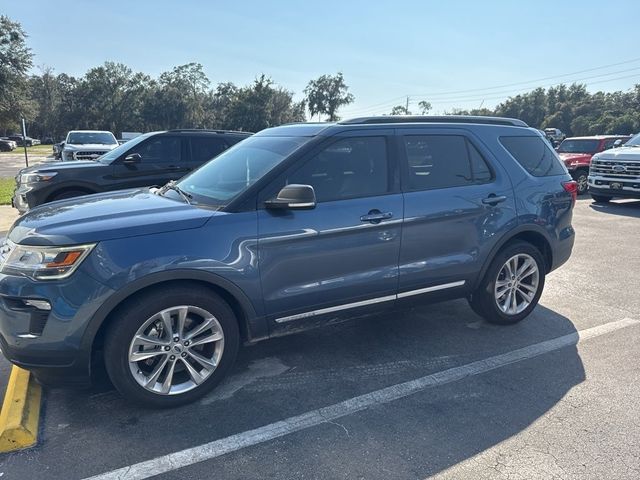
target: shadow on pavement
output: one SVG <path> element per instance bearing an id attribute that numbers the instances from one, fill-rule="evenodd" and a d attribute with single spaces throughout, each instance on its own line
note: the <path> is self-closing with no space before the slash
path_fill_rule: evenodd
<path id="1" fill-rule="evenodd" d="M 595 211 L 608 214 L 631 217 L 634 218 L 640 218 L 640 201 L 628 201 L 620 202 L 614 201 L 607 203 L 592 203 L 589 207 Z"/>
<path id="2" fill-rule="evenodd" d="M 363 319 L 280 338 L 242 349 L 233 373 L 217 390 L 197 403 L 172 410 L 147 410 L 129 405 L 104 381 L 89 391 L 47 390 L 46 411 L 41 438 L 43 443 L 34 451 L 9 455 L 0 461 L 0 470 L 16 478 L 82 478 L 222 438 L 385 387 L 576 332 L 570 320 L 540 305 L 526 321 L 508 328 L 487 324 L 470 311 L 465 301 L 454 301 Z M 229 454 L 216 461 L 216 478 L 295 478 L 298 471 L 313 478 L 351 478 L 359 474 L 369 478 L 388 478 L 389 467 L 402 478 L 431 475 L 452 466 L 521 432 L 559 402 L 571 388 L 585 380 L 585 373 L 575 345 L 481 375 L 431 389 L 342 419 L 354 435 L 335 438 L 341 430 L 326 430 L 333 425 L 323 425 L 279 439 L 278 449 L 287 453 L 273 458 L 271 445 L 264 444 Z M 207 463 L 170 473 L 165 478 L 206 478 Z M 318 452 L 332 452 L 330 458 Z"/>

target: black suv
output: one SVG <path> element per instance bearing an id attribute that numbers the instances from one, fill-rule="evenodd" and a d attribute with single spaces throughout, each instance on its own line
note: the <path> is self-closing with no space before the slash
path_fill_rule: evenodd
<path id="1" fill-rule="evenodd" d="M 251 135 L 250 133 L 219 130 L 189 130 L 183 129 L 148 133 L 135 138 L 112 150 L 96 160 L 46 163 L 21 170 L 16 177 L 17 184 L 12 203 L 21 213 L 44 203 L 94 193 L 146 186 L 162 185 L 173 179 L 178 179 L 228 148 Z"/>

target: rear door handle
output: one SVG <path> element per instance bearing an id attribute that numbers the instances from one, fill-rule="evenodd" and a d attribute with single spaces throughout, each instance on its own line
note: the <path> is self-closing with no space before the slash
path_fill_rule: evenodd
<path id="1" fill-rule="evenodd" d="M 169 165 L 167 168 L 170 170 L 174 171 L 178 170 L 182 170 L 184 168 L 176 165 Z"/>
<path id="2" fill-rule="evenodd" d="M 487 197 L 483 199 L 482 198 L 482 203 L 486 205 L 496 205 L 507 200 L 507 197 L 503 195 L 498 196 L 494 194 L 492 194 Z"/>
<path id="3" fill-rule="evenodd" d="M 378 210 L 372 210 L 367 214 L 360 217 L 361 222 L 379 223 L 383 220 L 389 219 L 393 217 L 392 212 L 381 212 Z"/>

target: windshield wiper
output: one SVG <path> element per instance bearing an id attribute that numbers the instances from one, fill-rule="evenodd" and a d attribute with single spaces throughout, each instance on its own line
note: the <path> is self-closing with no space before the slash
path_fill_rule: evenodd
<path id="1" fill-rule="evenodd" d="M 178 187 L 176 180 L 171 180 L 161 188 L 158 192 L 159 195 L 164 195 L 168 190 L 172 190 L 178 193 L 181 197 L 187 204 L 192 205 L 191 200 L 193 197 L 192 195 Z"/>

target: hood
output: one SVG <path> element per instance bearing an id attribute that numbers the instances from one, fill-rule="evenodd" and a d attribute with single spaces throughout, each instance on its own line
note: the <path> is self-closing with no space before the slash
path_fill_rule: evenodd
<path id="1" fill-rule="evenodd" d="M 154 194 L 146 188 L 96 194 L 54 202 L 34 208 L 18 219 L 9 233 L 9 239 L 16 243 L 28 245 L 69 245 L 90 243 L 113 239 L 195 228 L 204 225 L 216 212 L 195 207 L 182 202 Z"/>
<path id="2" fill-rule="evenodd" d="M 81 151 L 88 150 L 86 151 L 93 150 L 109 150 L 113 149 L 118 146 L 117 142 L 116 144 L 65 144 L 64 149 L 67 150 Z"/>
<path id="3" fill-rule="evenodd" d="M 109 166 L 102 163 L 90 160 L 73 160 L 71 161 L 66 161 L 46 162 L 26 168 L 21 169 L 19 173 L 21 174 L 26 173 L 38 173 L 56 171 L 72 170 L 78 168 L 92 168 L 107 167 Z"/>
<path id="4" fill-rule="evenodd" d="M 627 160 L 640 162 L 640 147 L 622 147 L 607 150 L 598 154 L 598 159 L 617 160 L 621 160 L 627 161 Z"/>

